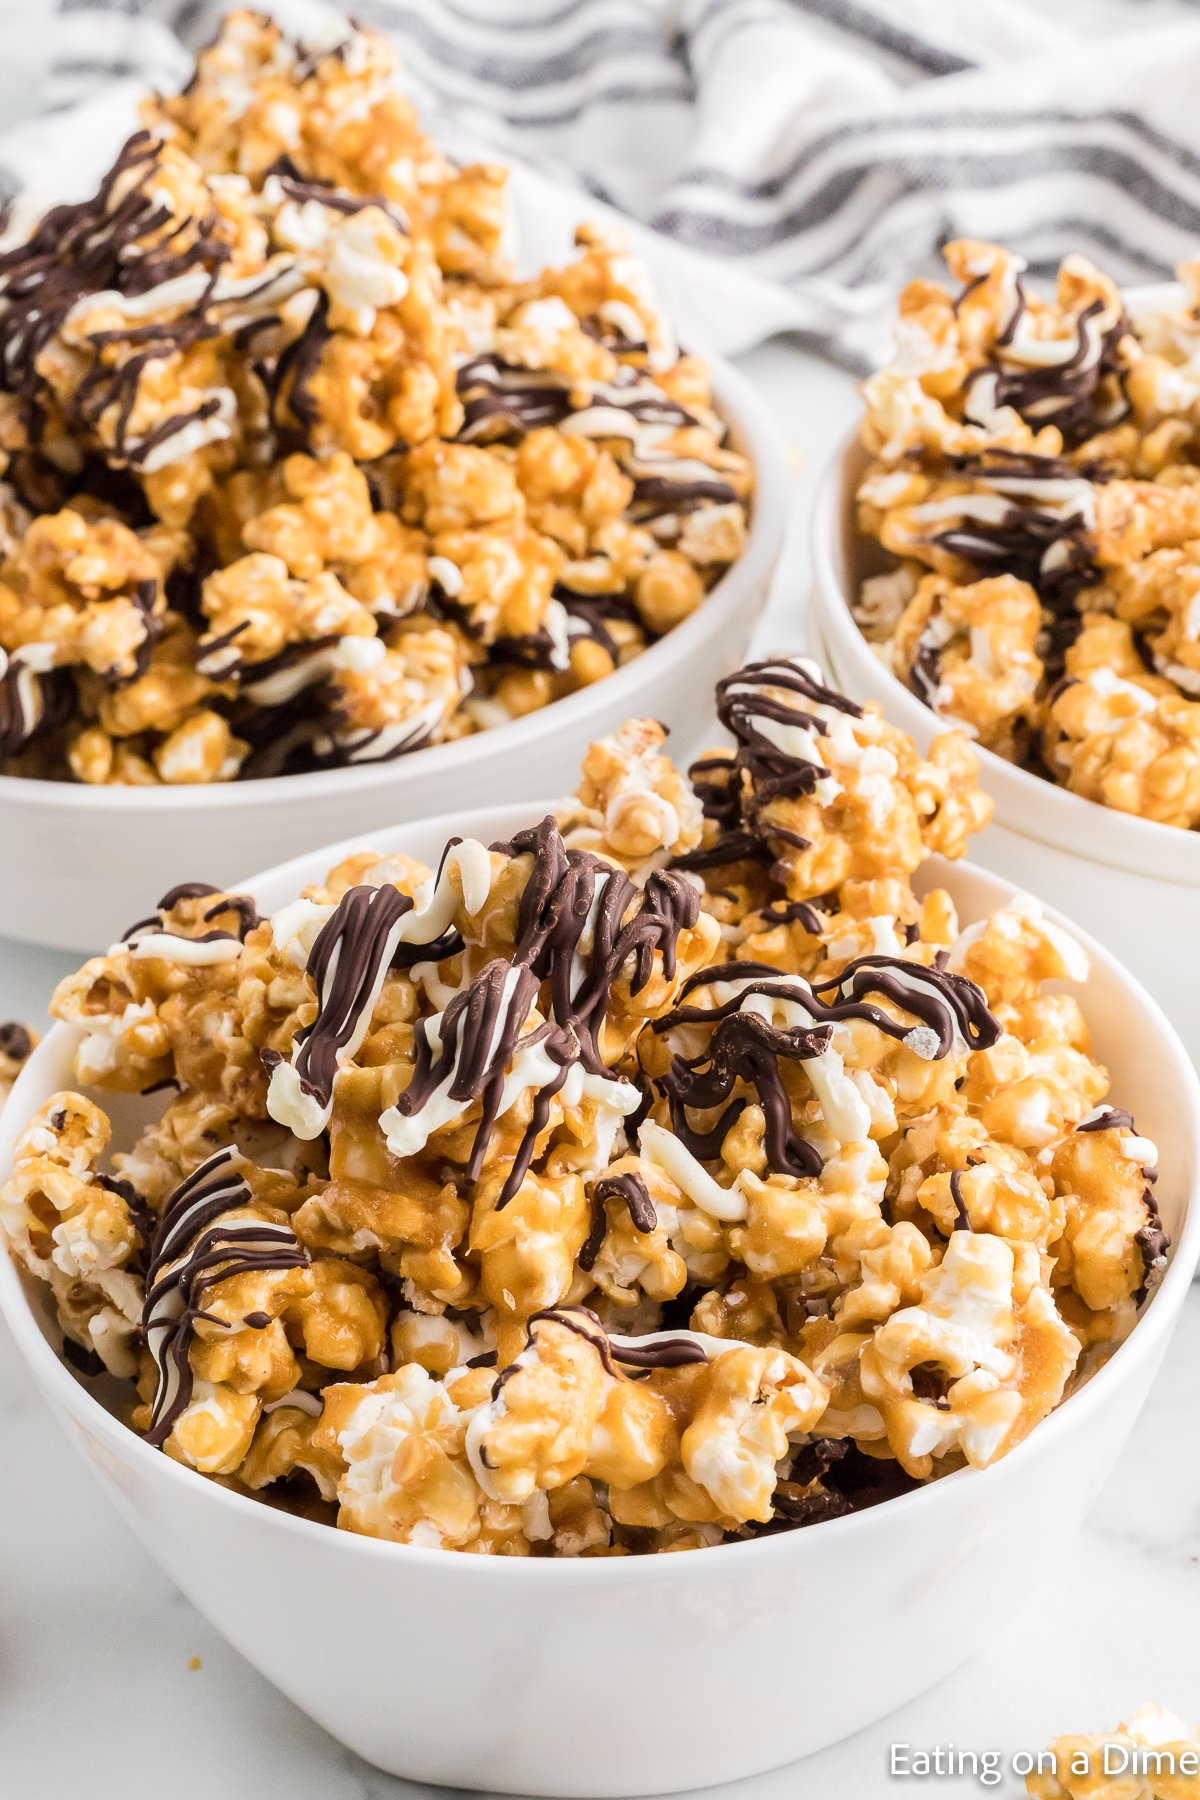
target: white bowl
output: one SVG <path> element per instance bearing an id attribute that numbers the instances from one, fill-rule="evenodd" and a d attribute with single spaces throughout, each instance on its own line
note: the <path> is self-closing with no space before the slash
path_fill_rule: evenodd
<path id="1" fill-rule="evenodd" d="M 614 675 L 527 717 L 459 741 L 424 749 L 387 764 L 198 787 L 97 788 L 66 782 L 0 777 L 0 935 L 77 950 L 109 943 L 178 879 L 203 879 L 222 886 L 247 870 L 295 856 L 313 844 L 466 806 L 497 803 L 554 786 L 557 769 L 575 769 L 589 742 L 629 717 L 652 715 L 670 726 L 684 749 L 709 720 L 714 682 L 738 665 L 767 596 L 788 518 L 786 455 L 773 423 L 750 385 L 730 365 L 711 359 L 713 401 L 754 470 L 752 511 L 745 553 L 716 584 L 692 616 Z"/>
<path id="2" fill-rule="evenodd" d="M 306 1521 L 229 1492 L 153 1450 L 109 1413 L 60 1360 L 43 1298 L 0 1256 L 0 1308 L 46 1400 L 142 1542 L 186 1595 L 257 1669 L 348 1747 L 380 1767 L 415 1779 L 527 1795 L 638 1796 L 736 1779 L 825 1747 L 888 1713 L 977 1652 L 1052 1573 L 1123 1444 L 1158 1370 L 1200 1250 L 1200 1085 L 1168 1023 L 1143 990 L 1102 948 L 1083 939 L 1094 965 L 1086 1000 L 1099 1054 L 1112 1070 L 1114 1093 L 1161 1148 L 1160 1203 L 1175 1248 L 1164 1279 L 1130 1338 L 1103 1369 L 1002 1462 L 985 1472 L 962 1473 L 858 1515 L 755 1541 L 666 1556 L 590 1561 L 508 1560 L 381 1543 Z M 70 1078 L 74 1030 L 58 1025 L 33 1055 L 0 1118 L 0 1176 L 7 1171 L 19 1126 Z M 469 814 L 376 834 L 373 847 L 435 860 L 450 833 L 502 840 L 538 814 L 529 806 Z M 1009 899 L 1010 885 L 978 869 L 932 862 L 920 884 L 948 886 L 966 924 Z M 279 907 L 350 847 L 313 853 L 247 884 L 264 912 Z"/>
<path id="3" fill-rule="evenodd" d="M 1062 907 L 1120 956 L 1167 1010 L 1193 1056 L 1200 1059 L 1200 959 L 1195 953 L 1197 921 L 1200 916 L 1200 835 L 1108 809 L 1029 773 L 986 749 L 980 749 L 981 783 L 996 803 L 992 825 L 971 844 L 979 862 Z M 857 701 L 879 701 L 889 718 L 924 748 L 954 721 L 940 719 L 884 664 L 856 625 L 848 602 L 863 577 L 885 565 L 880 552 L 856 532 L 855 495 L 869 458 L 854 434 L 840 445 L 818 489 L 812 525 L 816 628 L 821 652 L 832 682 Z M 1135 313 L 1169 298 L 1175 289 L 1136 290 L 1127 297 Z"/>

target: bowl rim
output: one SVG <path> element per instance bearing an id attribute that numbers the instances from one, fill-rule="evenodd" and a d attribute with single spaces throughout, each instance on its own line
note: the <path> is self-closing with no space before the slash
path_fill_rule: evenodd
<path id="1" fill-rule="evenodd" d="M 1182 886 L 1200 886 L 1200 844 L 1196 833 L 1113 809 L 1032 774 L 976 742 L 983 786 L 996 802 L 994 823 L 1084 859 Z M 842 493 L 850 458 L 862 449 L 859 437 L 861 419 L 839 440 L 823 470 L 811 505 L 809 521 L 817 621 L 832 659 L 849 659 L 847 671 L 883 691 L 875 694 L 890 717 L 910 731 L 955 730 L 955 720 L 937 714 L 879 657 L 854 618 L 841 568 L 843 529 L 853 528 L 852 495 Z M 1183 290 L 1177 282 L 1127 288 L 1125 298 L 1133 315 L 1179 301 Z M 1098 816 L 1105 822 L 1105 841 L 1085 852 L 1069 841 Z"/>
<path id="2" fill-rule="evenodd" d="M 695 648 L 719 632 L 726 621 L 741 611 L 758 587 L 764 599 L 780 554 L 789 519 L 790 499 L 787 455 L 779 429 L 751 383 L 725 357 L 705 355 L 715 409 L 729 427 L 734 442 L 750 460 L 754 478 L 746 540 L 742 555 L 718 578 L 694 612 L 630 662 L 598 682 L 501 725 L 381 763 L 368 763 L 239 782 L 160 786 L 94 786 L 65 779 L 0 775 L 0 807 L 140 816 L 185 810 L 204 813 L 232 807 L 240 810 L 378 788 L 402 791 L 413 783 L 456 772 L 484 755 L 501 754 L 585 718 L 601 702 L 618 711 L 623 693 L 644 684 L 676 659 L 686 662 Z"/>
<path id="3" fill-rule="evenodd" d="M 1113 954 L 1053 906 L 1044 905 L 1045 916 L 1074 935 L 1090 959 L 1114 977 L 1189 1095 L 1186 1117 L 1191 1140 L 1193 1179 L 1166 1272 L 1128 1337 L 1099 1369 L 1003 1458 L 986 1469 L 965 1469 L 862 1511 L 805 1528 L 709 1547 L 709 1552 L 668 1559 L 684 1568 L 662 1569 L 662 1556 L 566 1559 L 470 1555 L 363 1536 L 299 1516 L 225 1488 L 155 1450 L 76 1379 L 40 1328 L 25 1284 L 29 1281 L 0 1235 L 0 1309 L 21 1354 L 56 1417 L 65 1412 L 86 1432 L 99 1433 L 116 1456 L 143 1468 L 147 1480 L 186 1481 L 193 1499 L 235 1509 L 233 1515 L 299 1536 L 297 1541 L 340 1543 L 345 1553 L 421 1558 L 429 1567 L 472 1565 L 481 1580 L 583 1581 L 621 1585 L 642 1581 L 717 1579 L 734 1554 L 749 1569 L 796 1551 L 797 1542 L 820 1530 L 819 1546 L 827 1549 L 850 1533 L 879 1532 L 903 1510 L 955 1505 L 954 1496 L 1019 1479 L 1035 1458 L 1104 1405 L 1116 1371 L 1131 1376 L 1173 1332 L 1200 1256 L 1200 1080 L 1174 1029 L 1152 996 Z M 0 1112 L 0 1177 L 7 1167 L 23 1093 L 40 1064 L 78 1034 L 78 1028 L 57 1022 L 34 1051 Z M 503 819 L 510 830 L 514 811 L 536 811 L 519 803 L 433 816 L 389 828 L 379 838 L 407 837 L 427 827 L 484 834 Z M 1011 881 L 968 861 L 951 863 L 934 856 L 917 873 L 935 873 L 953 894 L 958 871 L 1008 899 L 1024 891 Z M 361 833 L 341 844 L 311 851 L 264 871 L 237 886 L 248 889 L 363 841 Z M 527 1571 L 518 1578 L 507 1565 Z"/>

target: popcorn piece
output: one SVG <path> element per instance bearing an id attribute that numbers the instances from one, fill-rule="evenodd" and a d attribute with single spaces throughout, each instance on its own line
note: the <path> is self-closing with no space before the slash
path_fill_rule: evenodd
<path id="1" fill-rule="evenodd" d="M 38 1042 L 37 1034 L 17 1020 L 0 1023 L 0 1107 L 5 1102 L 23 1066 Z"/>
<path id="2" fill-rule="evenodd" d="M 109 1144 L 110 1126 L 101 1111 L 79 1095 L 61 1092 L 47 1102 L 21 1134 L 14 1149 L 12 1177 L 0 1195 L 0 1224 L 18 1260 L 50 1287 L 66 1338 L 116 1375 L 127 1378 L 135 1371 L 132 1343 L 140 1312 L 140 1289 L 129 1267 L 145 1238 L 139 1198 L 122 1184 L 99 1175 L 95 1166 Z"/>
<path id="3" fill-rule="evenodd" d="M 480 1538 L 486 1501 L 467 1461 L 464 1448 L 467 1419 L 445 1386 L 412 1364 L 366 1388 L 335 1389 L 327 1399 L 317 1443 L 335 1442 L 347 1466 L 338 1483 L 339 1522 L 344 1528 L 387 1539 L 440 1548 L 467 1548 Z M 512 1527 L 519 1531 L 519 1515 Z"/>
<path id="4" fill-rule="evenodd" d="M 891 650 L 897 667 L 938 715 L 962 724 L 981 743 L 1015 759 L 1017 735 L 1030 716 L 1044 668 L 1036 649 L 1042 626 L 1040 606 L 1032 586 L 1005 576 L 956 588 L 934 575 L 922 580 L 896 628 Z"/>
<path id="5" fill-rule="evenodd" d="M 955 1231 L 940 1264 L 921 1280 L 922 1303 L 900 1310 L 877 1329 L 862 1356 L 862 1390 L 881 1407 L 892 1451 L 911 1474 L 928 1475 L 933 1460 L 956 1447 L 973 1466 L 986 1466 L 1023 1437 L 1059 1401 L 1079 1353 L 1078 1343 L 1059 1316 L 1048 1293 L 1038 1286 L 1019 1302 L 1013 1251 L 1004 1240 L 972 1231 Z M 920 1398 L 914 1390 L 913 1372 L 929 1368 L 939 1388 L 938 1400 Z"/>
<path id="6" fill-rule="evenodd" d="M 1172 1713 L 1150 1702 L 1111 1734 L 1063 1736 L 1052 1745 L 1054 1773 L 1040 1771 L 1026 1776 L 1026 1789 L 1032 1800 L 1182 1800 L 1200 1785 L 1200 1729 L 1193 1729 Z"/>
<path id="7" fill-rule="evenodd" d="M 664 729 L 651 719 L 627 723 L 616 736 L 592 745 L 584 761 L 578 813 L 571 816 L 569 834 L 571 844 L 608 855 L 634 869 L 665 852 L 677 857 L 693 849 L 700 840 L 701 813 L 697 801 L 660 750 L 667 737 Z"/>

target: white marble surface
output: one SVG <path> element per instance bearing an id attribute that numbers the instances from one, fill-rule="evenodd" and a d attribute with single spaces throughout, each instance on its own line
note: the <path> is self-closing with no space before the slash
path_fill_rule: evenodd
<path id="1" fill-rule="evenodd" d="M 44 1412 L 0 1325 L 0 1793 L 22 1800 L 273 1800 L 409 1800 L 438 1791 L 385 1777 L 345 1751 L 263 1681 L 178 1594 L 120 1522 Z M 925 1793 L 949 1800 L 972 1794 L 1016 1794 L 1020 1782 L 981 1787 L 973 1777 L 899 1780 L 887 1774 L 890 1744 L 1013 1752 L 1041 1747 L 1062 1731 L 1109 1727 L 1151 1697 L 1191 1718 L 1200 1717 L 1200 1441 L 1194 1424 L 1193 1371 L 1200 1362 L 1200 1287 L 1192 1295 L 1160 1387 L 1080 1538 L 1071 1547 L 1047 1542 L 1039 1567 L 1012 1570 L 1023 1612 L 989 1652 L 894 1717 L 805 1763 L 712 1794 L 756 1800 L 827 1796 L 850 1800 Z M 847 378 L 778 344 L 744 360 L 781 424 L 794 464 L 795 504 L 789 548 L 760 642 L 771 649 L 802 641 L 807 517 L 820 460 L 852 414 Z M 53 981 L 72 959 L 0 942 L 0 1015 L 39 1019 Z M 802 1697 L 804 1658 L 820 1654 L 820 1620 L 813 1620 L 811 1647 L 797 1640 L 797 1694 Z M 847 1593 L 846 1603 L 861 1610 L 863 1634 L 871 1633 L 870 1596 Z M 424 1619 L 415 1628 L 431 1633 L 454 1626 Z"/>

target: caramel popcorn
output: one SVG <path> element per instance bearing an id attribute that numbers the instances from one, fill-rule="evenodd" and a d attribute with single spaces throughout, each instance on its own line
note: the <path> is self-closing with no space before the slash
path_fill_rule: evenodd
<path id="1" fill-rule="evenodd" d="M 422 132 L 383 37 L 354 25 L 299 43 L 262 15 L 232 12 L 181 94 L 147 99 L 143 119 L 90 200 L 54 209 L 0 259 L 0 771 L 103 785 L 204 784 L 394 758 L 520 717 L 609 675 L 691 614 L 744 547 L 752 475 L 714 410 L 704 366 L 681 353 L 640 268 L 612 234 L 582 228 L 574 262 L 523 278 L 511 264 L 506 170 L 492 165 L 455 166 Z"/>
<path id="2" fill-rule="evenodd" d="M 1157 1704 L 1145 1703 L 1128 1723 L 1105 1735 L 1072 1734 L 1055 1740 L 1048 1757 L 1053 1769 L 1040 1767 L 1026 1777 L 1025 1786 L 1031 1800 L 1190 1800 L 1200 1792 L 1200 1731 Z"/>
<path id="3" fill-rule="evenodd" d="M 887 665 L 935 713 L 999 755 L 1103 805 L 1184 830 L 1200 825 L 1200 453 L 1195 321 L 1191 310 L 1127 318 L 1114 284 L 1079 256 L 1064 260 L 1053 301 L 1027 287 L 1020 258 L 994 246 L 959 240 L 945 250 L 950 271 L 962 285 L 957 297 L 931 282 L 914 282 L 901 297 L 894 361 L 865 383 L 862 441 L 871 458 L 857 495 L 861 537 L 886 553 L 852 600 L 854 616 Z M 1180 271 L 1190 296 L 1198 292 L 1196 266 Z"/>
<path id="4" fill-rule="evenodd" d="M 827 686 L 812 662 L 780 658 L 743 667 L 718 686 L 718 710 L 732 741 L 677 770 L 654 721 L 634 719 L 587 751 L 577 793 L 505 843 L 452 839 L 436 869 L 363 849 L 265 920 L 248 896 L 186 883 L 57 989 L 53 1013 L 77 1028 L 77 1091 L 53 1096 L 21 1133 L 0 1216 L 14 1254 L 52 1292 L 70 1360 L 125 1383 L 129 1423 L 164 1453 L 229 1487 L 369 1536 L 474 1554 L 588 1556 L 674 1552 L 818 1522 L 1007 1454 L 1132 1330 L 1169 1253 L 1155 1198 L 1159 1152 L 1109 1100 L 1086 1023 L 1087 956 L 1024 898 L 961 930 L 949 894 L 910 886 L 931 854 L 961 854 L 988 812 L 963 735 L 940 738 L 923 760 L 905 735 Z M 114 1145 L 102 1098 L 130 1092 L 161 1096 L 153 1123 Z M 287 474 L 287 580 L 305 581 L 305 469 Z"/>
<path id="5" fill-rule="evenodd" d="M 5 1101 L 24 1065 L 37 1043 L 37 1035 L 26 1026 L 17 1021 L 6 1021 L 0 1024 L 0 1106 Z"/>

